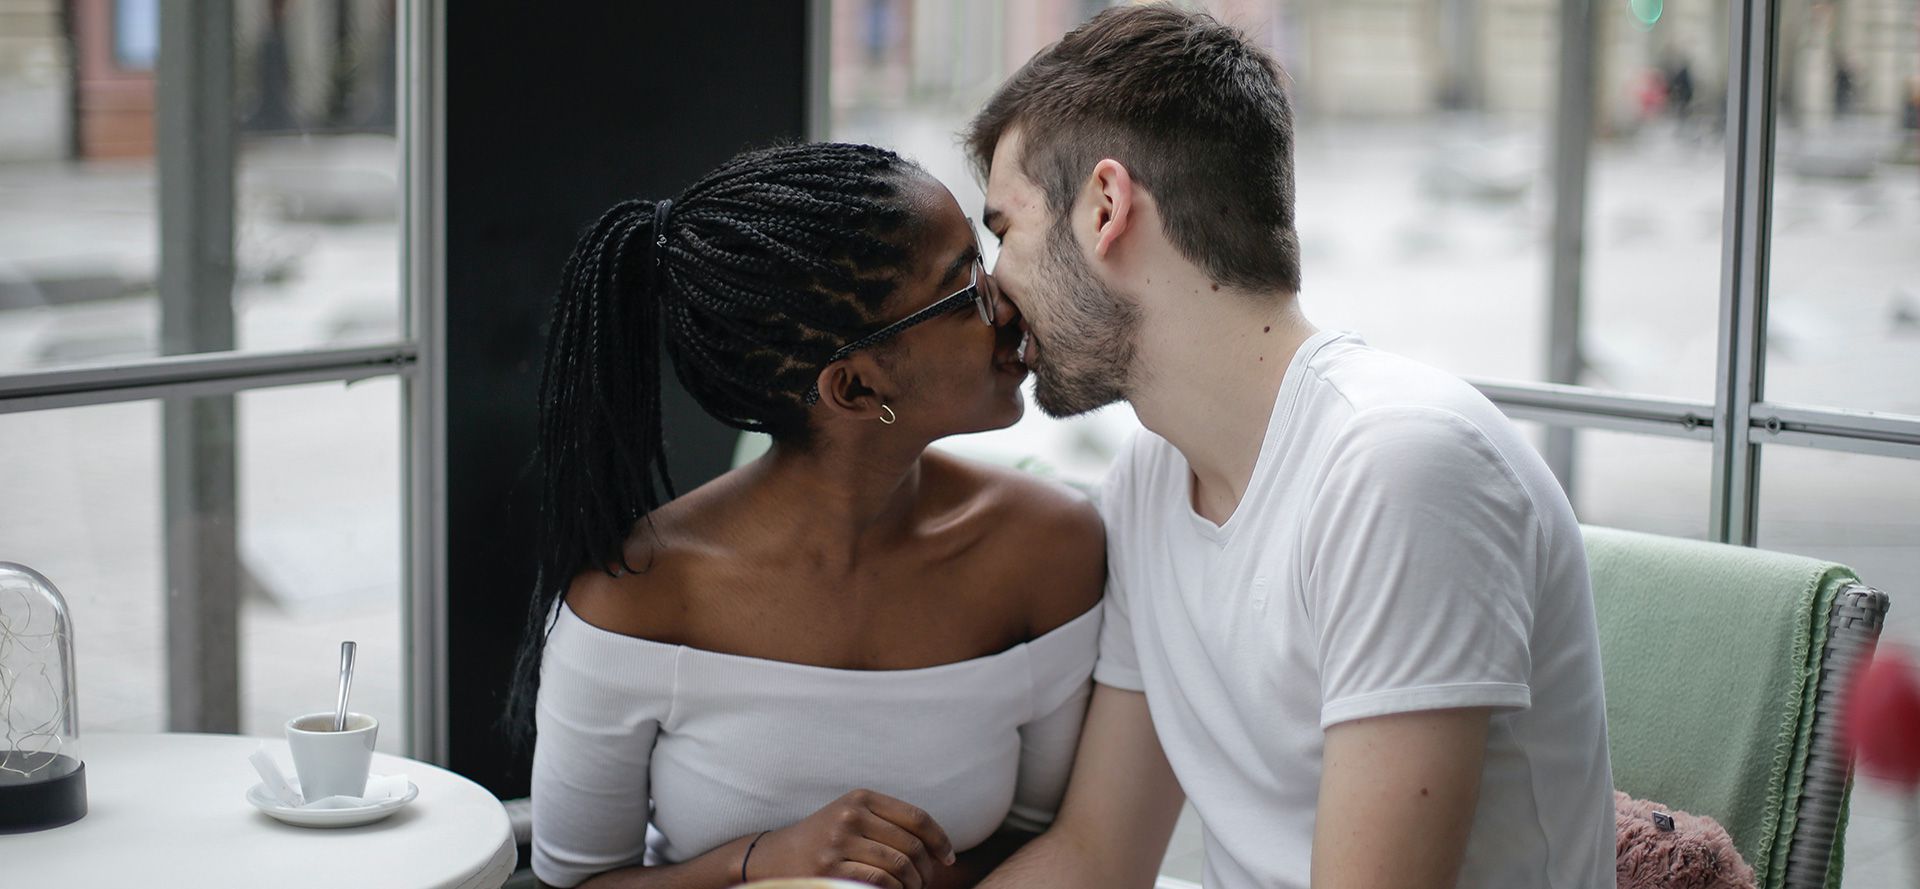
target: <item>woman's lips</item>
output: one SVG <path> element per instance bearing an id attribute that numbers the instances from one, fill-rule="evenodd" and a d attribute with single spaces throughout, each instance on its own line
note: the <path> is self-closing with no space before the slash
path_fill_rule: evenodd
<path id="1" fill-rule="evenodd" d="M 996 370 L 1003 371 L 1018 370 L 1024 372 L 1026 368 L 1026 358 L 1030 335 L 1023 321 L 1018 328 L 1008 329 L 1003 328 L 1001 345 L 994 352 L 994 365 Z M 1007 334 L 1018 333 L 1018 338 L 1010 343 L 1006 341 Z"/>
<path id="2" fill-rule="evenodd" d="M 1009 354 L 997 362 L 995 370 L 1000 373 L 1007 374 L 1018 380 L 1024 380 L 1030 372 L 1028 361 L 1033 349 L 1031 334 L 1025 330 L 1023 325 L 1020 338 Z"/>

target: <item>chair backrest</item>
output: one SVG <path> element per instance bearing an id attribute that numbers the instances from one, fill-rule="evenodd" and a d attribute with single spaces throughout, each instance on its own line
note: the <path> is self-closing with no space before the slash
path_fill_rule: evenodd
<path id="1" fill-rule="evenodd" d="M 1616 787 L 1632 795 L 1713 817 L 1726 827 L 1763 887 L 1838 887 L 1849 775 L 1846 753 L 1836 736 L 1838 692 L 1851 662 L 1871 651 L 1886 609 L 1886 595 L 1859 585 L 1852 571 L 1833 563 L 1759 550 L 1591 527 L 1585 529 L 1605 675 L 1610 750 Z"/>

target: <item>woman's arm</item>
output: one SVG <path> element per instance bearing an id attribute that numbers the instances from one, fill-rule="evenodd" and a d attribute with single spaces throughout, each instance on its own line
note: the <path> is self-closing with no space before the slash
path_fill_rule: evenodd
<path id="1" fill-rule="evenodd" d="M 579 884 L 580 889 L 727 889 L 741 884 L 741 866 L 748 847 L 756 837 L 750 835 L 732 841 L 695 858 L 677 864 L 654 867 L 635 866 L 596 875 Z M 546 883 L 540 882 L 541 889 L 555 889 Z"/>
<path id="2" fill-rule="evenodd" d="M 787 828 L 739 838 L 684 863 L 656 867 L 632 866 L 599 874 L 578 885 L 592 889 L 721 889 L 756 879 L 783 877 L 831 877 L 896 889 L 925 889 L 948 884 L 937 882 L 939 875 L 956 869 L 957 861 L 946 833 L 926 812 L 899 800 L 867 790 L 854 790 Z"/>
<path id="3" fill-rule="evenodd" d="M 533 830 L 531 863 L 538 879 L 552 886 L 575 886 L 596 875 L 637 864 L 644 858 L 651 811 L 650 771 L 654 746 L 672 705 L 676 660 L 667 650 L 638 650 L 616 647 L 617 640 L 563 609 L 549 635 L 535 711 L 537 732 L 531 773 Z"/>

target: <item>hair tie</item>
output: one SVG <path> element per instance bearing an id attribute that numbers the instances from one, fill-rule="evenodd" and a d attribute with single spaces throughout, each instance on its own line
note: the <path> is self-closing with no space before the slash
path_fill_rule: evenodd
<path id="1" fill-rule="evenodd" d="M 663 260 L 664 253 L 659 251 L 663 251 L 667 242 L 665 231 L 668 216 L 672 203 L 672 199 L 662 199 L 655 204 L 653 220 L 654 244 L 657 249 L 654 260 L 656 265 Z"/>
<path id="2" fill-rule="evenodd" d="M 652 237 L 647 246 L 647 268 L 651 281 L 657 282 L 660 270 L 664 263 L 667 242 L 665 228 L 672 203 L 672 199 L 663 199 L 655 203 L 653 212 Z"/>

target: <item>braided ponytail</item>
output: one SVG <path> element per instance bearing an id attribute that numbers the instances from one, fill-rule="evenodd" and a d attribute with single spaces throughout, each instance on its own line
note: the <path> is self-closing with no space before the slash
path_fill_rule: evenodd
<path id="1" fill-rule="evenodd" d="M 516 743 L 530 740 L 543 651 L 552 613 L 575 577 L 585 570 L 646 570 L 626 563 L 626 542 L 637 524 L 675 496 L 665 456 L 661 406 L 662 342 L 683 386 L 710 415 L 734 429 L 764 432 L 796 445 L 808 436 L 806 393 L 832 351 L 876 327 L 907 261 L 913 216 L 902 198 L 902 184 L 918 168 L 893 153 L 873 146 L 824 143 L 781 146 L 742 154 L 705 176 L 674 201 L 625 201 L 606 212 L 575 245 L 554 300 L 540 385 L 538 456 L 542 471 L 541 528 L 536 584 L 504 721 Z"/>

